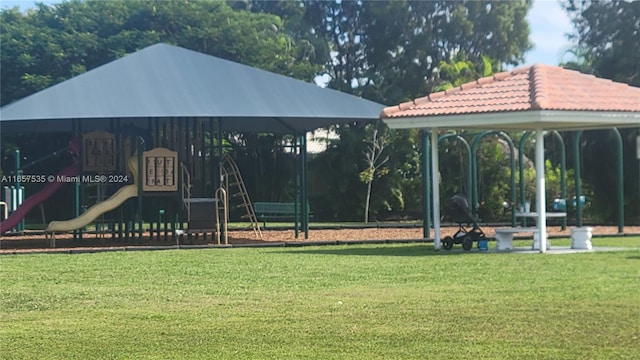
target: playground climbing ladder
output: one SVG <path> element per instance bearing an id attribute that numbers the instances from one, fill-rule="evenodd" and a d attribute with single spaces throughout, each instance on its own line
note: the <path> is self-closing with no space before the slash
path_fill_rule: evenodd
<path id="1" fill-rule="evenodd" d="M 242 218 L 248 218 L 251 223 L 252 228 L 256 237 L 261 239 L 262 235 L 259 223 L 256 216 L 242 177 L 239 169 L 233 158 L 228 154 L 224 154 L 224 161 L 222 165 L 223 174 L 227 182 L 227 192 L 231 194 L 230 189 L 233 186 L 237 187 L 238 191 L 232 195 L 232 196 L 241 198 L 242 202 L 238 207 L 244 207 L 247 213 Z"/>

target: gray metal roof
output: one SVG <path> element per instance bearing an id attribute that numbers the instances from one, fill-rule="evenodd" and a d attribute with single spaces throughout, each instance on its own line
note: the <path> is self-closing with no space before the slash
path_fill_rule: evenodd
<path id="1" fill-rule="evenodd" d="M 146 127 L 149 118 L 220 118 L 223 131 L 289 132 L 293 130 L 310 130 L 334 124 L 378 119 L 383 106 L 374 102 L 298 80 L 171 45 L 156 44 L 77 76 L 0 108 L 0 124 L 3 131 L 65 131 L 71 129 L 71 119 L 82 119 L 83 129 L 105 128 L 111 119 L 118 118 L 141 127 Z"/>

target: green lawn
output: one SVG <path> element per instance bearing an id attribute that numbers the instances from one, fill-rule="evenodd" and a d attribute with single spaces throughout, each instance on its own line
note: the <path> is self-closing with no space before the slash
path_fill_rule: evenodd
<path id="1" fill-rule="evenodd" d="M 464 253 L 460 251 L 436 253 L 430 244 L 364 245 L 287 248 L 254 248 L 115 252 L 67 255 L 25 255 L 0 257 L 0 359 L 360 359 L 553 359 L 633 359 L 640 353 L 640 237 L 593 239 L 596 246 L 623 245 L 635 250 L 564 255 Z"/>

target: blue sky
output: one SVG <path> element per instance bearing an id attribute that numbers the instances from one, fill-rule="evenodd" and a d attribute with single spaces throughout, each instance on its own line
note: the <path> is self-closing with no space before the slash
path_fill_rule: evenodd
<path id="1" fill-rule="evenodd" d="M 534 4 L 527 17 L 530 25 L 531 33 L 530 38 L 535 47 L 525 55 L 526 64 L 542 63 L 550 65 L 557 65 L 562 61 L 564 52 L 570 48 L 572 44 L 567 39 L 565 35 L 573 30 L 571 22 L 569 18 L 561 7 L 558 0 L 534 0 Z"/>
<path id="2" fill-rule="evenodd" d="M 572 26 L 570 21 L 566 14 L 561 8 L 558 0 L 534 0 L 534 4 L 528 15 L 531 31 L 531 35 L 530 39 L 534 42 L 535 46 L 532 50 L 525 54 L 525 64 L 542 63 L 552 65 L 556 65 L 560 63 L 564 52 L 571 47 L 571 44 L 566 38 L 565 34 L 572 31 Z M 9 7 L 18 6 L 22 9 L 34 7 L 35 1 L 29 0 L 0 0 L 0 7 L 4 8 Z M 59 0 L 39 0 L 46 4 L 58 3 L 62 1 Z"/>

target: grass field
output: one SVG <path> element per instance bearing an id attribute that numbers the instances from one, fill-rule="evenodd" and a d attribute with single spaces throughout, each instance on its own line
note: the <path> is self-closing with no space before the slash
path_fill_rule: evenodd
<path id="1" fill-rule="evenodd" d="M 594 239 L 594 246 L 628 246 L 633 250 L 562 255 L 435 252 L 430 244 L 362 245 L 288 248 L 260 248 L 111 252 L 90 254 L 1 256 L 0 261 L 0 359 L 402 359 L 637 359 L 640 352 L 640 238 L 636 237 Z"/>

